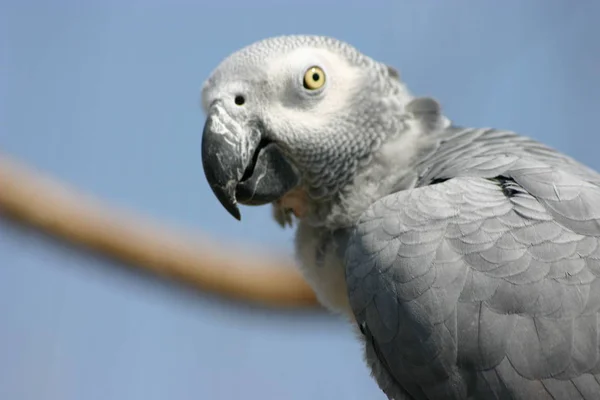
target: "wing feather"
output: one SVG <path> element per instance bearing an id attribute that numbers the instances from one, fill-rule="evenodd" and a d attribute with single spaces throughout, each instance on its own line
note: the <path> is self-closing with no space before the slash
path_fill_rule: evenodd
<path id="1" fill-rule="evenodd" d="M 497 154 L 493 157 L 484 154 L 473 163 L 458 165 L 450 174 L 448 168 L 437 168 L 445 181 L 392 194 L 374 203 L 363 215 L 350 240 L 346 254 L 346 276 L 350 302 L 358 322 L 367 334 L 367 349 L 376 348 L 376 357 L 388 380 L 415 399 L 596 399 L 600 398 L 600 358 L 598 313 L 600 302 L 600 188 L 590 180 L 537 160 L 524 162 L 521 158 Z M 396 392 L 389 385 L 385 392 L 392 397 Z"/>

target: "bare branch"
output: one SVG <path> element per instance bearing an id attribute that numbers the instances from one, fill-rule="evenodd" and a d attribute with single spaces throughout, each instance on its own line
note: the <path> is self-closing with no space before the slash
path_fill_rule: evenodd
<path id="1" fill-rule="evenodd" d="M 260 303 L 264 305 L 280 307 L 304 307 L 317 305 L 314 294 L 290 261 L 271 256 L 228 251 L 206 238 L 194 238 L 190 235 L 153 222 L 125 211 L 106 206 L 92 197 L 79 193 L 63 184 L 42 175 L 6 156 L 0 155 L 0 211 L 16 219 L 34 226 L 51 234 L 102 253 L 129 264 L 144 268 L 162 276 L 173 278 L 202 289 L 240 300 Z"/>

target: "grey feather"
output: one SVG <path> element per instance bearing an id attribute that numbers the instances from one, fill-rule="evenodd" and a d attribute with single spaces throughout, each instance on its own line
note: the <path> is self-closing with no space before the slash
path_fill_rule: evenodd
<path id="1" fill-rule="evenodd" d="M 430 399 L 600 399 L 600 357 L 598 315 L 600 307 L 600 176 L 577 162 L 534 141 L 505 131 L 453 128 L 444 133 L 435 152 L 418 163 L 419 179 L 414 188 L 390 194 L 373 203 L 362 215 L 348 245 L 345 264 L 349 299 L 357 321 L 366 332 L 367 354 L 377 354 L 380 365 L 375 370 L 385 370 L 378 379 L 389 398 Z"/>

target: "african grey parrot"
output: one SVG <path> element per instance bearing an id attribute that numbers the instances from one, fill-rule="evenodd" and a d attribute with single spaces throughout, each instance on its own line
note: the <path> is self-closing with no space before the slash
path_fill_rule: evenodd
<path id="1" fill-rule="evenodd" d="M 202 87 L 202 102 L 207 117 L 202 140 L 202 157 L 206 178 L 220 203 L 239 220 L 238 203 L 249 205 L 273 204 L 274 218 L 283 226 L 297 222 L 296 253 L 302 272 L 324 306 L 348 317 L 365 345 L 365 358 L 379 386 L 390 399 L 600 399 L 600 352 L 598 315 L 600 299 L 600 174 L 536 141 L 506 130 L 458 127 L 443 115 L 436 99 L 412 96 L 394 68 L 376 61 L 346 43 L 327 37 L 293 35 L 266 39 L 243 48 L 222 61 Z"/>

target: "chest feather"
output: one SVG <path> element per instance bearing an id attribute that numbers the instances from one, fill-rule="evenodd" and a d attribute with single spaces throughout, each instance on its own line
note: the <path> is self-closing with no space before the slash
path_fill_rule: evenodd
<path id="1" fill-rule="evenodd" d="M 298 227 L 295 240 L 296 256 L 302 273 L 309 284 L 315 292 L 320 303 L 333 312 L 343 314 L 353 319 L 353 314 L 349 304 L 344 266 L 342 257 L 344 244 L 337 240 L 332 233 L 313 228 L 301 223 Z"/>

